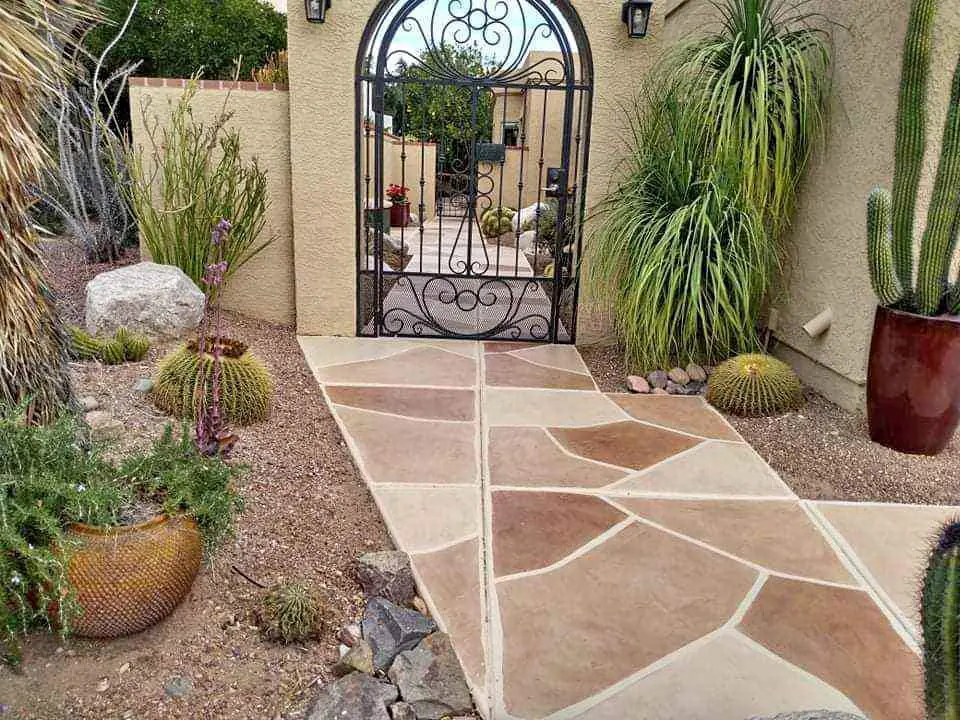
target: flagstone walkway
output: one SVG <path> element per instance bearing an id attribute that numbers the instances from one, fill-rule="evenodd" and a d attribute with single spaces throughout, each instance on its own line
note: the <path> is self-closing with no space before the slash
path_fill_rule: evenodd
<path id="1" fill-rule="evenodd" d="M 698 398 L 610 395 L 599 392 L 577 351 L 571 347 L 441 341 L 301 338 L 304 351 L 398 547 L 409 553 L 423 594 L 440 625 L 450 634 L 484 716 L 493 720 L 577 718 L 583 720 L 736 720 L 798 709 L 832 709 L 864 714 L 873 720 L 920 720 L 922 697 L 915 601 L 927 541 L 937 524 L 958 512 L 954 508 L 800 501 L 722 417 Z"/>

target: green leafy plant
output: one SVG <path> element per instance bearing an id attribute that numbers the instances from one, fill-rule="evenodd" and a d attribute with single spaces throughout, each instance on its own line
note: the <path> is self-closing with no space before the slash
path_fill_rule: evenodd
<path id="1" fill-rule="evenodd" d="M 921 593 L 921 624 L 923 636 L 923 652 L 926 716 L 927 720 L 950 720 L 960 717 L 960 627 L 960 522 L 955 521 L 942 525 L 930 554 Z"/>
<path id="2" fill-rule="evenodd" d="M 31 422 L 48 422 L 73 401 L 67 366 L 69 341 L 43 273 L 42 262 L 29 212 L 34 200 L 24 188 L 39 186 L 49 158 L 38 134 L 40 107 L 54 94 L 61 79 L 70 75 L 73 69 L 61 60 L 60 49 L 71 44 L 68 29 L 91 18 L 92 3 L 75 0 L 32 0 L 28 2 L 3 2 L 0 8 L 0 142 L 0 310 L 0 403 L 16 405 L 26 401 Z"/>
<path id="3" fill-rule="evenodd" d="M 162 124 L 152 116 L 150 99 L 146 97 L 140 109 L 147 138 L 146 147 L 129 150 L 128 165 L 132 181 L 126 187 L 139 226 L 143 243 L 154 262 L 177 266 L 200 286 L 213 252 L 212 229 L 221 218 L 231 218 L 232 230 L 222 246 L 222 256 L 227 265 L 225 281 L 276 239 L 259 240 L 265 226 L 268 198 L 266 174 L 254 160 L 246 162 L 242 159 L 240 133 L 226 127 L 232 115 L 226 108 L 226 101 L 213 122 L 206 124 L 195 119 L 191 104 L 197 92 L 197 82 L 195 77 L 171 112 L 169 123 Z"/>
<path id="4" fill-rule="evenodd" d="M 205 380 L 211 376 L 213 365 L 213 352 L 217 349 L 220 358 L 219 405 L 225 421 L 242 425 L 247 425 L 265 420 L 268 416 L 273 389 L 272 381 L 264 365 L 248 351 L 247 346 L 240 342 L 224 338 L 210 344 L 201 355 L 197 342 L 188 343 L 161 360 L 155 385 L 151 395 L 153 402 L 162 411 L 177 418 L 196 419 L 197 399 L 202 388 L 206 388 L 208 402 L 212 402 L 213 387 Z"/>
<path id="5" fill-rule="evenodd" d="M 934 28 L 939 0 L 913 0 L 904 50 L 896 136 L 896 157 L 893 193 L 878 187 L 869 197 L 867 214 L 869 263 L 872 284 L 881 305 L 928 316 L 943 314 L 960 315 L 960 276 L 950 280 L 951 267 L 960 235 L 960 58 L 954 73 L 939 162 L 924 233 L 920 245 L 919 263 L 915 280 L 914 251 L 915 243 L 914 226 L 920 179 L 926 154 L 927 101 Z"/>
<path id="6" fill-rule="evenodd" d="M 768 355 L 758 354 L 747 354 L 730 359 L 717 367 L 708 382 L 707 400 L 722 411 L 743 416 L 764 416 L 780 414 L 802 407 L 804 400 L 801 383 L 795 372 L 785 363 Z"/>
<path id="7" fill-rule="evenodd" d="M 700 110 L 710 121 L 711 154 L 722 159 L 738 176 L 747 200 L 752 203 L 775 240 L 792 217 L 798 186 L 816 141 L 823 134 L 831 84 L 831 65 L 829 38 L 818 15 L 808 12 L 806 0 L 721 0 L 715 4 L 719 13 L 719 28 L 715 33 L 683 43 L 667 62 L 664 72 L 682 85 L 686 102 L 700 106 Z"/>
<path id="8" fill-rule="evenodd" d="M 286 643 L 297 642 L 316 638 L 322 632 L 329 609 L 329 601 L 319 589 L 311 585 L 302 583 L 281 583 L 269 589 L 264 599 L 260 613 L 260 625 L 265 635 L 270 639 Z"/>
<path id="9" fill-rule="evenodd" d="M 226 464 L 221 459 L 200 457 L 186 427 L 177 438 L 169 426 L 150 452 L 127 457 L 118 468 L 102 456 L 101 448 L 88 442 L 86 429 L 74 416 L 62 416 L 45 427 L 26 424 L 26 407 L 0 410 L 0 619 L 0 647 L 9 663 L 19 663 L 18 635 L 37 628 L 67 634 L 78 609 L 69 586 L 67 567 L 73 547 L 63 529 L 72 522 L 104 527 L 119 525 L 124 512 L 135 501 L 147 501 L 163 512 L 188 514 L 198 522 L 207 552 L 211 553 L 231 532 L 235 515 L 243 507 L 233 483 L 243 470 Z"/>
<path id="10" fill-rule="evenodd" d="M 637 103 L 633 117 L 632 153 L 624 180 L 599 206 L 588 248 L 587 276 L 592 293 L 613 300 L 617 330 L 624 346 L 628 365 L 638 370 L 711 360 L 758 348 L 758 321 L 762 300 L 778 267 L 777 251 L 764 234 L 760 218 L 743 195 L 736 175 L 713 165 L 703 117 L 669 90 L 651 92 Z"/>
<path id="11" fill-rule="evenodd" d="M 176 78 L 189 77 L 203 67 L 210 78 L 228 80 L 234 77 L 236 59 L 240 57 L 240 72 L 243 77 L 249 77 L 252 70 L 266 62 L 271 55 L 287 47 L 287 18 L 270 4 L 256 0 L 139 0 L 139 5 L 128 30 L 111 50 L 109 72 L 127 63 L 141 63 L 138 72 L 141 76 Z M 106 22 L 94 28 L 84 43 L 93 56 L 99 56 L 114 39 L 117 27 L 123 23 L 135 0 L 99 0 Z"/>

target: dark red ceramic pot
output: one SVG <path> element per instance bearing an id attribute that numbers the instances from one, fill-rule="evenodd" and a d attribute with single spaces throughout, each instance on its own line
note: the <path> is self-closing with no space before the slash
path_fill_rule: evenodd
<path id="1" fill-rule="evenodd" d="M 960 423 L 960 317 L 927 317 L 880 307 L 876 315 L 870 358 L 868 384 L 868 413 L 871 438 L 876 442 L 904 453 L 934 455 L 943 451 L 950 442 Z"/>
<path id="2" fill-rule="evenodd" d="M 406 227 L 410 224 L 411 214 L 411 207 L 409 203 L 393 203 L 390 209 L 390 218 L 392 227 Z"/>

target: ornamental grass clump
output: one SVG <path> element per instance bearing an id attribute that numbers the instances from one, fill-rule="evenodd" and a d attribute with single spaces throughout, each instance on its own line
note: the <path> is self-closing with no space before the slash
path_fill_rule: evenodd
<path id="1" fill-rule="evenodd" d="M 227 267 L 223 279 L 225 284 L 234 273 L 255 257 L 276 238 L 262 239 L 269 204 L 266 173 L 255 160 L 243 161 L 239 132 L 226 128 L 233 115 L 226 110 L 226 100 L 217 117 L 209 124 L 202 123 L 193 116 L 192 103 L 198 90 L 198 79 L 194 77 L 173 109 L 168 124 L 161 124 L 152 116 L 149 98 L 143 101 L 141 117 L 147 139 L 146 148 L 129 150 L 127 159 L 131 180 L 127 187 L 128 196 L 139 226 L 143 244 L 154 262 L 180 267 L 198 286 L 202 285 L 214 247 L 210 229 L 220 218 L 231 217 L 232 230 L 220 250 Z"/>

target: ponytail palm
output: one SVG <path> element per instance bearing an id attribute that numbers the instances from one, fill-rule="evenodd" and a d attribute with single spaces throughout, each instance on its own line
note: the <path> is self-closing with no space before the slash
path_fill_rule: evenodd
<path id="1" fill-rule="evenodd" d="M 776 250 L 766 239 L 761 220 L 739 186 L 737 172 L 714 165 L 710 157 L 703 116 L 690 110 L 684 99 L 669 91 L 649 97 L 647 106 L 640 105 L 635 109 L 631 159 L 623 182 L 599 207 L 589 247 L 588 287 L 615 303 L 617 330 L 626 351 L 628 367 L 643 370 L 668 366 L 673 362 L 710 361 L 758 348 L 757 328 L 761 304 L 778 259 Z"/>
<path id="2" fill-rule="evenodd" d="M 715 156 L 723 155 L 739 172 L 746 197 L 758 208 L 774 240 L 790 221 L 798 186 L 817 136 L 823 131 L 830 84 L 830 58 L 827 33 L 809 23 L 818 17 L 803 10 L 810 0 L 717 0 L 720 23 L 718 31 L 683 45 L 673 57 L 673 72 L 685 81 L 691 102 L 700 102 L 703 113 L 714 121 L 710 131 Z"/>
<path id="3" fill-rule="evenodd" d="M 68 343 L 43 274 L 42 261 L 27 211 L 31 202 L 27 188 L 39 183 L 41 171 L 48 159 L 38 134 L 39 111 L 44 97 L 55 90 L 57 80 L 63 70 L 56 46 L 61 45 L 70 29 L 86 14 L 84 5 L 77 0 L 0 0 L 0 403 L 27 404 L 28 416 L 37 421 L 49 420 L 72 398 L 66 364 Z"/>

